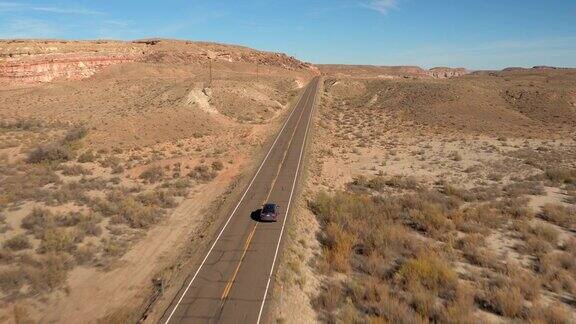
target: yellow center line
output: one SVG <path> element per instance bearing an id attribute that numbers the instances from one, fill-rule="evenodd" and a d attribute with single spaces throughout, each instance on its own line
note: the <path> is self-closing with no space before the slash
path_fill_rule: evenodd
<path id="1" fill-rule="evenodd" d="M 241 257 L 233 274 L 229 280 L 228 280 L 224 290 L 221 296 L 221 300 L 226 300 L 234 283 L 240 268 L 243 262 L 251 242 L 256 230 L 259 223 L 256 223 L 248 236 L 246 241 L 244 247 Z M 303 107 L 298 120 L 291 135 L 290 139 L 284 152 L 281 162 L 278 167 L 278 169 L 272 182 L 266 198 L 263 203 L 263 204 L 267 202 L 270 197 L 276 182 L 279 176 L 282 167 L 284 163 L 289 149 L 297 130 L 305 110 L 305 107 Z M 309 97 L 308 95 L 306 102 L 308 101 Z"/>
<path id="2" fill-rule="evenodd" d="M 245 243 L 243 252 L 240 261 L 237 266 L 234 272 L 232 277 L 228 282 L 225 288 L 221 297 L 221 300 L 224 300 L 228 295 L 235 279 L 238 273 L 243 260 L 247 252 L 249 246 L 254 234 L 257 227 L 257 223 L 253 228 L 248 237 Z"/>

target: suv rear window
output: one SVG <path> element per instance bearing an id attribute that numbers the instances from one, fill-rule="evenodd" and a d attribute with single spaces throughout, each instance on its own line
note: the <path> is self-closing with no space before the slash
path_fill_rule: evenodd
<path id="1" fill-rule="evenodd" d="M 267 213 L 271 213 L 275 211 L 275 205 L 271 204 L 265 204 L 263 208 L 263 212 Z"/>

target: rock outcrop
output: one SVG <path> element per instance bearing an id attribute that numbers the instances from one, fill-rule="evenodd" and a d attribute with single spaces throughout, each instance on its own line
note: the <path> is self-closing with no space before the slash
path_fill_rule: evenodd
<path id="1" fill-rule="evenodd" d="M 305 63 L 285 54 L 259 51 L 245 47 L 212 43 L 153 39 L 129 42 L 113 41 L 68 41 L 46 40 L 16 40 L 0 41 L 0 82 L 14 84 L 40 82 L 48 82 L 58 79 L 71 79 L 75 80 L 90 77 L 108 66 L 133 62 L 140 62 L 170 64 L 201 64 L 206 65 L 208 61 L 219 62 L 256 64 L 264 66 L 271 66 L 291 70 L 315 69 L 311 64 Z"/>
<path id="2" fill-rule="evenodd" d="M 345 76 L 349 76 L 387 78 L 429 78 L 427 77 L 442 79 L 462 76 L 469 73 L 466 69 L 461 68 L 438 67 L 427 70 L 417 66 L 384 66 L 362 65 L 319 65 L 320 71 L 328 75 Z"/>
<path id="3" fill-rule="evenodd" d="M 19 83 L 44 82 L 49 82 L 55 79 L 63 78 L 68 79 L 80 79 L 92 76 L 105 67 L 117 64 L 132 62 L 138 59 L 138 55 L 117 54 L 97 55 L 85 53 L 80 53 L 76 54 L 43 54 L 24 59 L 15 58 L 9 59 L 0 63 L 0 81 L 5 81 Z"/>
<path id="4" fill-rule="evenodd" d="M 426 71 L 428 75 L 433 77 L 442 79 L 446 78 L 459 77 L 469 73 L 465 68 L 458 68 L 440 67 L 436 67 Z"/>

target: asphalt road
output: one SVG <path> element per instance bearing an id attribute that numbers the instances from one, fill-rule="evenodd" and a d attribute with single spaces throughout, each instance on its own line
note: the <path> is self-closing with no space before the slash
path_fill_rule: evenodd
<path id="1" fill-rule="evenodd" d="M 307 136 L 319 81 L 316 77 L 306 87 L 299 101 L 288 117 L 245 192 L 212 244 L 192 277 L 167 311 L 160 323 L 262 323 L 266 321 L 267 302 L 272 294 L 272 280 L 277 267 L 277 258 L 282 246 L 282 239 L 289 214 L 290 205 L 301 166 L 303 152 Z M 255 220 L 254 213 L 266 202 L 273 202 L 279 204 L 280 212 L 277 223 L 261 223 Z"/>

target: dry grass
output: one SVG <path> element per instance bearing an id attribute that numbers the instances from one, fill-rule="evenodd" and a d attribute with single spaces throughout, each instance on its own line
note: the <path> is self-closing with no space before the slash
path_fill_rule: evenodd
<path id="1" fill-rule="evenodd" d="M 114 203 L 115 215 L 110 219 L 115 223 L 124 223 L 134 228 L 147 228 L 161 220 L 161 218 L 164 214 L 163 210 L 156 206 L 148 206 L 133 197 L 129 196 L 124 198 L 114 198 L 113 205 Z"/>
<path id="2" fill-rule="evenodd" d="M 14 251 L 17 251 L 31 248 L 32 246 L 28 237 L 29 236 L 27 236 L 23 234 L 19 234 L 19 235 L 14 236 L 7 240 L 3 242 L 3 247 Z"/>
<path id="3" fill-rule="evenodd" d="M 96 154 L 91 150 L 88 150 L 79 155 L 79 156 L 77 160 L 78 163 L 83 163 L 94 162 L 97 158 Z"/>
<path id="4" fill-rule="evenodd" d="M 550 168 L 545 171 L 545 176 L 551 181 L 556 184 L 572 184 L 576 183 L 576 168 L 557 167 L 553 167 L 555 168 Z"/>
<path id="5" fill-rule="evenodd" d="M 164 178 L 165 174 L 164 170 L 162 167 L 158 166 L 152 166 L 150 167 L 140 174 L 139 178 L 143 180 L 148 183 L 156 183 L 160 181 Z"/>
<path id="6" fill-rule="evenodd" d="M 214 168 L 211 168 L 205 165 L 198 165 L 193 168 L 193 170 L 189 172 L 188 177 L 191 177 L 190 178 L 201 182 L 205 182 L 209 181 L 213 179 L 217 176 L 217 170 L 216 172 Z"/>
<path id="7" fill-rule="evenodd" d="M 452 317 L 461 319 L 468 318 L 464 309 L 470 309 L 472 304 L 470 296 L 466 297 L 455 273 L 450 268 L 441 251 L 437 250 L 433 256 L 421 254 L 423 246 L 410 229 L 425 227 L 424 232 L 433 237 L 446 225 L 422 216 L 432 211 L 449 222 L 444 213 L 457 206 L 454 202 L 433 192 L 424 191 L 417 193 L 404 195 L 395 199 L 385 199 L 357 193 L 336 192 L 333 196 L 322 192 L 309 204 L 310 208 L 320 219 L 323 229 L 321 241 L 327 274 L 332 271 L 362 275 L 369 286 L 355 282 L 344 282 L 342 287 L 331 285 L 319 296 L 316 305 L 328 321 L 338 319 L 344 321 L 354 317 L 361 322 L 383 318 L 389 321 L 410 322 Z M 347 298 L 351 300 L 341 311 L 337 317 L 333 308 L 337 307 L 338 302 Z M 438 302 L 445 299 L 451 300 L 439 306 Z M 394 288 L 395 294 L 390 293 L 389 286 Z M 354 185 L 360 185 L 357 180 Z"/>
<path id="8" fill-rule="evenodd" d="M 92 171 L 82 166 L 77 164 L 74 164 L 69 166 L 68 165 L 62 166 L 62 174 L 68 176 L 90 175 L 91 175 Z"/>
<path id="9" fill-rule="evenodd" d="M 566 207 L 561 205 L 553 204 L 547 204 L 542 207 L 542 211 L 540 217 L 556 225 L 564 227 L 568 229 L 574 229 L 576 222 L 576 207 Z"/>
<path id="10" fill-rule="evenodd" d="M 52 143 L 50 144 L 46 144 L 40 145 L 28 154 L 27 162 L 30 163 L 55 162 L 61 162 L 71 160 L 73 157 L 73 153 L 67 145 L 58 143 Z"/>
<path id="11" fill-rule="evenodd" d="M 395 274 L 395 278 L 405 287 L 409 290 L 416 289 L 420 286 L 430 291 L 442 291 L 444 295 L 451 295 L 458 285 L 457 276 L 450 268 L 440 257 L 428 255 L 409 259 L 403 263 Z"/>

